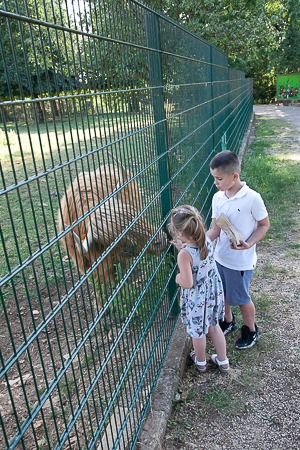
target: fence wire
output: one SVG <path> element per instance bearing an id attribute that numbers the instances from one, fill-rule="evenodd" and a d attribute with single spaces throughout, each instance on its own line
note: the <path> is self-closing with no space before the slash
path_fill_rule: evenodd
<path id="1" fill-rule="evenodd" d="M 242 72 L 228 68 L 227 56 L 199 37 L 138 1 L 32 0 L 0 1 L 0 171 L 0 448 L 51 449 L 73 448 L 124 449 L 135 448 L 178 318 L 175 256 L 168 243 L 166 228 L 171 208 L 181 203 L 196 204 L 209 224 L 213 181 L 209 174 L 209 161 L 215 153 L 227 148 L 238 153 L 252 114 L 252 83 Z"/>

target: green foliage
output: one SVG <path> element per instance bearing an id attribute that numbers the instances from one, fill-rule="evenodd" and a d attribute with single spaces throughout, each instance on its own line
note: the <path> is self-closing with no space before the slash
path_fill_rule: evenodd
<path id="1" fill-rule="evenodd" d="M 282 44 L 282 49 L 281 72 L 285 73 L 286 71 L 291 72 L 298 72 L 300 69 L 300 15 L 299 0 L 288 0 L 287 3 L 287 17 L 286 32 Z"/>
<path id="2" fill-rule="evenodd" d="M 30 96 L 36 98 L 48 94 L 57 94 L 79 88 L 80 84 L 79 78 L 73 75 L 79 71 L 75 69 L 80 57 L 75 55 L 73 63 L 67 57 L 66 50 L 71 50 L 73 43 L 70 35 L 59 32 L 53 28 L 42 27 L 33 23 L 29 25 L 25 22 L 14 20 L 7 21 L 4 16 L 0 16 L 1 38 L 2 51 L 5 52 L 5 59 L 0 58 L 0 97 L 5 98 Z M 33 0 L 17 4 L 11 0 L 5 1 L 5 10 L 16 14 L 38 19 L 51 23 L 57 23 L 59 19 L 63 25 L 70 26 L 70 20 L 66 11 L 57 0 L 53 1 L 47 0 L 43 2 L 37 2 Z"/>
<path id="3" fill-rule="evenodd" d="M 0 16 L 1 36 L 1 51 L 5 53 L 5 63 L 0 59 L 0 96 L 4 99 L 14 97 L 30 96 L 34 98 L 50 95 L 59 95 L 69 92 L 87 90 L 118 89 L 123 86 L 131 89 L 147 85 L 148 54 L 133 47 L 125 47 L 100 39 L 94 41 L 92 46 L 86 34 L 72 34 L 50 27 L 46 27 L 15 20 L 7 21 L 4 16 Z M 293 0 L 149 0 L 145 3 L 167 15 L 220 49 L 226 54 L 232 67 L 244 71 L 247 76 L 254 78 L 254 98 L 259 101 L 268 101 L 276 95 L 275 82 L 277 73 L 292 73 L 300 70 L 300 19 L 299 0 Z M 105 36 L 136 44 L 145 43 L 144 28 L 145 17 L 129 2 L 113 0 L 114 8 L 107 8 L 103 2 L 81 2 L 79 9 L 75 10 L 74 3 L 69 2 L 68 7 L 57 0 L 39 2 L 32 0 L 17 5 L 12 0 L 8 0 L 4 5 L 8 11 L 34 18 L 68 28 L 82 30 L 101 36 Z M 127 93 L 123 100 L 128 104 L 129 111 L 137 111 L 140 106 L 136 93 Z M 181 45 L 177 38 L 175 45 Z"/>
<path id="4" fill-rule="evenodd" d="M 292 73 L 300 70 L 300 13 L 298 0 L 202 0 L 198 1 L 192 0 L 176 0 L 172 2 L 168 0 L 149 0 L 148 4 L 165 13 L 222 50 L 228 55 L 229 62 L 232 67 L 244 71 L 248 77 L 254 78 L 254 98 L 258 101 L 268 101 L 276 95 L 275 84 L 277 73 Z"/>

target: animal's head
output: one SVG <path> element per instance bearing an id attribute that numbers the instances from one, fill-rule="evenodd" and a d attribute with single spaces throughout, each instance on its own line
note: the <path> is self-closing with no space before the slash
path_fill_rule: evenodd
<path id="1" fill-rule="evenodd" d="M 156 253 L 160 251 L 165 250 L 168 246 L 169 243 L 167 235 L 163 230 L 160 230 L 157 234 L 152 244 L 154 252 Z"/>
<path id="2" fill-rule="evenodd" d="M 146 241 L 151 240 L 148 250 L 150 253 L 157 254 L 161 252 L 168 247 L 168 239 L 166 233 L 162 230 L 157 231 L 157 229 L 150 224 L 146 219 L 143 219 L 143 228 L 144 232 L 147 237 Z"/>

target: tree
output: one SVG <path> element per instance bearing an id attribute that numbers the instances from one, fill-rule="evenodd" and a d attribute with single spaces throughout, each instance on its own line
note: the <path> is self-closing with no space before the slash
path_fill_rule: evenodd
<path id="1" fill-rule="evenodd" d="M 288 0 L 286 6 L 286 20 L 285 35 L 283 39 L 281 48 L 282 52 L 281 60 L 279 66 L 282 73 L 294 73 L 300 72 L 300 6 L 298 0 Z"/>
<path id="2" fill-rule="evenodd" d="M 124 42 L 125 44 L 111 42 L 104 39 L 93 39 L 91 43 L 84 43 L 84 48 L 86 75 L 85 83 L 91 89 L 97 90 L 102 89 L 120 91 L 124 90 L 123 93 L 115 94 L 116 101 L 112 103 L 111 98 L 105 97 L 102 101 L 110 101 L 110 108 L 118 108 L 118 104 L 125 102 L 129 112 L 137 112 L 140 106 L 137 89 L 144 87 L 148 82 L 147 54 L 129 45 L 130 42 L 137 43 L 142 43 L 145 17 L 137 10 L 135 3 L 122 0 L 111 0 L 109 3 L 95 0 L 86 0 L 81 3 L 81 10 L 77 19 L 82 29 L 86 29 L 90 33 L 115 39 Z"/>
<path id="3" fill-rule="evenodd" d="M 0 63 L 0 95 L 2 99 L 24 98 L 29 97 L 33 99 L 49 96 L 57 96 L 64 92 L 72 91 L 81 87 L 79 71 L 75 70 L 77 57 L 73 47 L 70 35 L 64 33 L 54 28 L 42 26 L 38 24 L 9 18 L 9 20 L 3 14 L 0 18 L 1 36 L 0 46 L 2 57 Z M 69 24 L 69 20 L 66 9 L 61 8 L 59 0 L 46 0 L 42 2 L 31 0 L 16 4 L 13 0 L 5 1 L 5 7 L 7 11 L 52 23 Z M 39 101 L 35 104 L 40 123 L 44 121 L 43 107 Z M 52 102 L 54 114 L 58 115 L 59 111 L 56 103 Z"/>
<path id="4" fill-rule="evenodd" d="M 275 81 L 277 72 L 299 71 L 300 51 L 299 0 L 177 0 L 173 1 L 165 0 L 149 0 L 148 2 L 152 7 L 160 9 L 172 18 L 202 37 L 210 43 L 215 45 L 226 53 L 231 67 L 242 70 L 250 77 L 254 78 L 254 92 L 257 100 L 270 100 L 275 94 Z"/>

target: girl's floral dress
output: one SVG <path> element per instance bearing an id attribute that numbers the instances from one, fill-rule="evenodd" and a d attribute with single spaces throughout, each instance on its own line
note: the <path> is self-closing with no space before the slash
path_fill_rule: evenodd
<path id="1" fill-rule="evenodd" d="M 209 238 L 205 238 L 208 249 L 208 255 L 205 260 L 201 260 L 199 248 L 187 245 L 184 249 L 191 255 L 192 261 L 193 287 L 189 289 L 182 288 L 180 301 L 182 322 L 187 326 L 187 333 L 193 338 L 201 338 L 203 334 L 207 334 L 209 326 L 215 326 L 219 320 L 224 320 L 224 296 L 222 282 L 219 274 L 216 265 L 213 255 L 214 248 L 212 243 Z"/>

